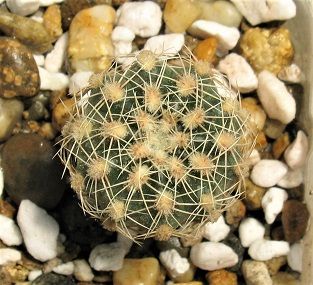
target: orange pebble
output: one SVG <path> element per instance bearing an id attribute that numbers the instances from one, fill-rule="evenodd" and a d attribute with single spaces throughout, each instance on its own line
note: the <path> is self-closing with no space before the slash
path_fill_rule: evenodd
<path id="1" fill-rule="evenodd" d="M 215 55 L 217 47 L 218 42 L 216 38 L 214 37 L 208 37 L 208 38 L 202 41 L 200 41 L 194 50 L 194 54 L 198 59 L 199 60 L 204 60 L 209 62 L 212 63 L 216 60 L 216 55 Z"/>

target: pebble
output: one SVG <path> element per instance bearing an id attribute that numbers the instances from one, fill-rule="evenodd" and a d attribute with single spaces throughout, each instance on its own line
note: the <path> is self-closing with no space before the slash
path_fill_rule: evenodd
<path id="1" fill-rule="evenodd" d="M 69 82 L 69 92 L 70 94 L 74 94 L 77 92 L 78 92 L 89 84 L 89 80 L 90 76 L 94 73 L 91 71 L 79 71 L 81 72 L 76 72 L 70 77 Z"/>
<path id="2" fill-rule="evenodd" d="M 213 1 L 209 2 L 201 1 L 198 2 L 198 6 L 199 4 L 202 12 L 198 18 L 199 19 L 213 21 L 227 26 L 234 27 L 239 27 L 240 24 L 242 19 L 242 15 L 241 14 L 235 6 L 231 3 L 227 1 L 221 0 L 223 1 L 217 0 L 219 1 Z"/>
<path id="3" fill-rule="evenodd" d="M 81 11 L 76 14 L 71 23 L 69 31 L 68 56 L 72 70 L 75 71 L 89 71 L 100 72 L 110 67 L 111 63 L 111 58 L 114 54 L 114 48 L 112 43 L 111 36 L 115 19 L 115 11 L 111 6 L 105 5 L 98 5 L 91 8 L 81 10 Z"/>
<path id="4" fill-rule="evenodd" d="M 67 275 L 72 275 L 74 272 L 74 263 L 72 262 L 66 262 L 68 263 L 64 263 L 57 266 L 53 268 L 53 272 L 58 273 L 56 274 Z"/>
<path id="5" fill-rule="evenodd" d="M 189 269 L 190 268 L 190 264 L 187 259 L 188 258 L 181 257 L 179 253 L 174 249 L 170 249 L 172 250 L 162 251 L 159 256 L 160 261 L 162 264 L 166 269 L 170 275 L 171 277 L 176 278 L 177 276 L 185 274 Z"/>
<path id="6" fill-rule="evenodd" d="M 73 98 L 68 98 L 70 99 L 65 99 L 64 101 L 57 103 L 54 107 L 52 111 L 52 123 L 55 129 L 61 131 L 63 126 L 64 126 L 68 119 L 70 114 L 70 112 L 73 108 L 74 102 Z"/>
<path id="7" fill-rule="evenodd" d="M 187 29 L 201 14 L 201 10 L 200 6 L 195 4 L 195 1 L 189 0 L 167 0 L 166 3 L 163 14 L 164 20 L 166 27 L 170 32 L 177 33 L 184 33 Z"/>
<path id="8" fill-rule="evenodd" d="M 279 120 L 274 120 L 267 118 L 266 124 L 265 127 L 265 132 L 266 136 L 272 139 L 276 139 L 283 135 L 283 133 L 286 127 L 286 124 L 284 124 L 278 121 Z"/>
<path id="9" fill-rule="evenodd" d="M 217 59 L 216 56 L 218 42 L 217 38 L 213 37 L 209 37 L 199 42 L 193 51 L 194 54 L 198 60 L 203 60 L 211 63 L 215 63 Z"/>
<path id="10" fill-rule="evenodd" d="M 277 20 L 287 20 L 293 18 L 296 14 L 296 6 L 293 0 L 250 0 L 248 1 L 244 0 L 231 0 L 235 5 L 240 12 L 253 26 L 258 24 L 272 21 Z"/>
<path id="11" fill-rule="evenodd" d="M 0 214 L 12 219 L 15 217 L 16 211 L 15 207 L 14 207 L 8 202 L 7 201 L 0 198 Z M 0 184 L 1 182 L 1 176 L 3 172 L 2 171 L 0 167 Z M 1 184 L 0 186 L 1 188 Z"/>
<path id="12" fill-rule="evenodd" d="M 108 244 L 100 244 L 94 247 L 91 252 L 89 258 L 89 263 L 93 269 L 100 271 L 116 271 L 122 268 L 124 259 L 126 253 L 125 249 L 121 247 L 119 243 L 112 243 Z"/>
<path id="13" fill-rule="evenodd" d="M 1 224 L 0 231 L 0 238 L 5 245 L 11 246 L 18 245 L 22 244 L 22 238 L 21 233 L 18 227 L 15 223 L 13 219 L 7 217 L 1 214 L 0 215 L 0 226 Z"/>
<path id="14" fill-rule="evenodd" d="M 281 213 L 283 206 L 284 202 L 288 199 L 288 193 L 283 189 L 276 187 L 270 187 L 265 194 L 262 199 L 262 207 L 264 211 L 265 217 L 265 219 L 268 224 L 272 224 L 275 220 L 278 214 Z"/>
<path id="15" fill-rule="evenodd" d="M 245 32 L 241 38 L 240 43 L 240 47 L 243 55 L 248 61 L 254 70 L 254 71 L 258 73 L 264 70 L 268 70 L 276 75 L 284 67 L 290 65 L 294 55 L 294 51 L 290 36 L 289 30 L 285 28 L 272 29 L 250 28 Z"/>
<path id="16" fill-rule="evenodd" d="M 203 227 L 203 237 L 210 241 L 214 242 L 218 242 L 226 238 L 228 234 L 230 231 L 230 227 L 226 224 L 223 216 L 221 215 L 216 222 L 211 223 L 211 222 L 206 223 Z"/>
<path id="17" fill-rule="evenodd" d="M 233 249 L 233 251 L 237 254 L 238 258 L 238 262 L 233 266 L 228 269 L 234 272 L 239 271 L 241 268 L 245 252 L 245 248 L 241 245 L 240 238 L 239 240 L 238 236 L 231 232 L 223 242 L 223 243 Z M 233 226 L 232 230 L 234 231 L 235 229 Z"/>
<path id="18" fill-rule="evenodd" d="M 20 96 L 29 97 L 34 96 L 38 92 L 39 88 L 40 81 L 39 76 L 37 65 L 33 57 L 31 51 L 27 47 L 15 40 L 10 38 L 2 37 L 0 40 L 0 54 L 1 58 L 0 79 L 0 96 L 6 98 L 10 98 Z"/>
<path id="19" fill-rule="evenodd" d="M 162 55 L 162 54 L 169 55 L 176 55 L 182 48 L 184 44 L 185 41 L 184 34 L 174 33 L 172 34 L 160 35 L 149 38 L 146 42 L 143 49 L 145 50 L 149 50 L 157 54 Z"/>
<path id="20" fill-rule="evenodd" d="M 284 241 L 276 241 L 270 240 L 260 239 L 255 241 L 250 245 L 248 252 L 248 253 L 252 259 L 259 261 L 264 261 L 269 260 L 275 257 L 283 256 L 288 254 L 290 249 L 289 246 L 288 242 Z"/>
<path id="21" fill-rule="evenodd" d="M 22 16 L 26 16 L 34 13 L 38 10 L 40 5 L 40 1 L 38 0 L 6 0 L 6 4 L 9 9 L 12 13 L 17 14 Z"/>
<path id="22" fill-rule="evenodd" d="M 248 163 L 249 167 L 251 167 L 258 163 L 261 159 L 261 157 L 259 151 L 257 149 L 253 149 L 250 155 L 247 160 L 247 165 Z"/>
<path id="23" fill-rule="evenodd" d="M 277 75 L 279 79 L 286 82 L 295 84 L 297 83 L 301 83 L 301 80 L 302 82 L 304 76 L 299 66 L 294 63 L 291 64 L 291 65 L 283 67 Z"/>
<path id="24" fill-rule="evenodd" d="M 49 215 L 46 211 L 30 201 L 31 200 L 23 200 L 20 205 L 17 216 L 17 221 L 21 231 L 27 251 L 36 259 L 42 261 L 46 261 L 53 258 L 57 256 L 57 239 L 59 232 L 59 226 L 53 217 Z"/>
<path id="25" fill-rule="evenodd" d="M 309 217 L 309 213 L 306 205 L 299 201 L 295 200 L 289 200 L 284 203 L 284 206 L 282 212 L 282 218 L 281 216 L 284 232 L 285 240 L 291 243 L 294 243 L 300 240 L 304 236 L 307 226 Z"/>
<path id="26" fill-rule="evenodd" d="M 113 29 L 112 34 L 111 36 L 114 48 L 114 53 L 115 57 L 123 56 L 124 55 L 128 55 L 132 50 L 132 42 L 135 38 L 135 36 L 134 32 L 130 29 L 126 27 L 122 26 L 118 26 Z"/>
<path id="27" fill-rule="evenodd" d="M 244 204 L 241 200 L 235 200 L 231 206 L 226 210 L 226 220 L 227 224 L 232 225 L 238 225 L 241 220 L 245 217 L 246 213 L 246 208 Z"/>
<path id="28" fill-rule="evenodd" d="M 79 281 L 85 282 L 89 282 L 93 280 L 94 276 L 94 275 L 90 266 L 87 261 L 83 259 L 78 259 L 80 260 L 74 260 L 74 274 L 75 278 Z"/>
<path id="29" fill-rule="evenodd" d="M 261 208 L 262 207 L 261 202 L 264 195 L 266 191 L 266 189 L 262 187 L 258 186 L 252 182 L 249 178 L 246 178 L 245 181 L 245 185 L 246 187 L 245 192 L 245 196 L 244 200 L 243 200 L 248 210 L 257 210 Z"/>
<path id="30" fill-rule="evenodd" d="M 39 66 L 44 66 L 45 62 L 45 56 L 41 54 L 33 54 L 33 56 L 38 67 Z"/>
<path id="31" fill-rule="evenodd" d="M 297 187 L 301 185 L 304 181 L 304 176 L 303 169 L 301 168 L 299 168 L 295 170 L 289 169 L 287 173 L 277 184 L 279 186 L 283 188 L 289 189 Z"/>
<path id="32" fill-rule="evenodd" d="M 133 2 L 127 2 L 120 6 L 117 12 L 117 26 L 124 26 L 128 28 L 134 32 L 134 34 L 144 38 L 154 36 L 158 34 L 160 30 L 162 23 L 162 12 L 159 5 L 151 1 L 145 1 L 143 2 L 135 1 Z"/>
<path id="33" fill-rule="evenodd" d="M 28 275 L 28 280 L 31 281 L 35 280 L 36 278 L 43 274 L 42 270 L 31 270 Z"/>
<path id="34" fill-rule="evenodd" d="M 235 273 L 228 271 L 221 269 L 223 270 L 219 270 L 208 272 L 206 275 L 206 279 L 209 283 L 211 285 L 236 285 L 238 284 L 237 280 L 237 276 Z"/>
<path id="35" fill-rule="evenodd" d="M 278 273 L 282 266 L 286 265 L 287 263 L 287 257 L 285 256 L 281 256 L 279 257 L 275 257 L 267 261 L 265 261 L 265 263 L 268 269 L 271 276 L 272 276 Z"/>
<path id="36" fill-rule="evenodd" d="M 35 13 L 29 17 L 31 19 L 41 24 L 43 23 L 43 12 L 41 9 L 39 10 Z"/>
<path id="37" fill-rule="evenodd" d="M 309 143 L 308 139 L 306 135 L 303 131 L 299 130 L 297 133 L 296 139 L 290 144 L 284 153 L 284 157 L 287 164 L 290 168 L 295 169 L 299 168 L 305 165 L 307 156 L 308 155 Z"/>
<path id="38" fill-rule="evenodd" d="M 249 116 L 249 119 L 253 126 L 256 126 L 256 131 L 258 132 L 262 130 L 264 128 L 266 120 L 266 113 L 265 113 L 263 108 L 259 105 L 257 100 L 255 98 L 251 97 L 247 97 L 241 100 L 241 105 L 244 110 L 248 112 Z"/>
<path id="39" fill-rule="evenodd" d="M 229 79 L 230 83 L 234 88 L 239 90 L 240 93 L 248 93 L 253 91 L 257 89 L 258 85 L 258 80 L 252 68 L 244 57 L 235 53 L 230 53 L 220 61 L 217 68 L 223 73 L 225 73 Z"/>
<path id="40" fill-rule="evenodd" d="M 16 124 L 19 122 L 22 117 L 22 113 L 24 108 L 23 104 L 20 100 L 14 99 L 6 99 L 0 98 L 0 141 L 4 141 L 10 137 Z M 0 188 L 1 189 L 1 185 Z"/>
<path id="41" fill-rule="evenodd" d="M 50 36 L 42 24 L 28 17 L 25 17 L 10 13 L 2 9 L 0 12 L 0 30 L 8 36 L 15 38 L 34 52 L 40 54 L 44 53 L 48 51 L 52 48 L 52 40 Z"/>
<path id="42" fill-rule="evenodd" d="M 258 77 L 259 81 L 259 84 L 257 92 L 259 98 L 265 111 L 270 118 L 279 120 L 281 123 L 286 124 L 290 123 L 295 117 L 296 113 L 296 103 L 293 97 L 288 91 L 284 83 L 279 80 L 274 74 L 270 72 L 265 70 L 260 73 Z"/>
<path id="43" fill-rule="evenodd" d="M 50 72 L 44 68 L 43 67 L 39 67 L 40 83 L 40 90 L 47 90 L 56 91 L 61 90 L 65 88 L 69 85 L 69 78 L 66 74 L 58 72 Z"/>
<path id="44" fill-rule="evenodd" d="M 271 187 L 278 183 L 285 175 L 288 171 L 288 168 L 285 163 L 282 162 L 277 160 L 267 159 L 261 159 L 253 168 L 250 177 L 253 183 L 254 183 L 259 186 L 264 187 Z"/>
<path id="45" fill-rule="evenodd" d="M 301 283 L 301 281 L 295 278 L 292 274 L 285 272 L 279 272 L 279 273 L 272 277 L 273 283 L 273 285 L 300 285 Z"/>
<path id="46" fill-rule="evenodd" d="M 246 218 L 240 223 L 238 231 L 239 231 L 239 236 L 241 243 L 243 247 L 248 247 L 255 241 L 263 238 L 265 233 L 265 228 L 257 219 L 250 217 Z"/>
<path id="47" fill-rule="evenodd" d="M 34 280 L 32 281 L 31 285 L 45 285 L 49 284 L 54 285 L 74 285 L 77 283 L 70 277 L 57 274 L 51 272 L 49 273 L 43 274 L 38 277 Z M 25 284 L 28 285 L 30 284 Z"/>
<path id="48" fill-rule="evenodd" d="M 54 41 L 55 41 L 62 35 L 63 31 L 62 29 L 61 14 L 60 6 L 58 5 L 50 5 L 45 11 L 43 15 L 43 24 L 48 33 L 53 40 Z"/>
<path id="49" fill-rule="evenodd" d="M 16 262 L 20 260 L 21 260 L 22 257 L 21 252 L 15 249 L 9 248 L 0 248 L 0 266 L 2 266 L 12 262 Z"/>
<path id="50" fill-rule="evenodd" d="M 287 258 L 288 264 L 292 270 L 296 271 L 301 273 L 302 271 L 303 250 L 303 246 L 302 243 L 298 242 L 293 244 L 292 244 L 290 248 L 290 252 L 288 253 Z"/>
<path id="51" fill-rule="evenodd" d="M 238 29 L 233 27 L 229 27 L 219 24 L 215 22 L 203 20 L 197 20 L 188 28 L 188 32 L 192 35 L 204 39 L 210 36 L 215 36 L 218 40 L 218 48 L 220 52 L 224 53 L 232 49 L 236 46 L 238 41 L 240 37 L 240 33 Z"/>
<path id="52" fill-rule="evenodd" d="M 273 283 L 265 263 L 259 261 L 249 260 L 245 260 L 242 265 L 242 272 L 247 285 L 273 285 Z"/>
<path id="53" fill-rule="evenodd" d="M 289 134 L 286 132 L 285 132 L 276 139 L 272 146 L 272 150 L 273 156 L 275 159 L 279 159 L 286 149 L 290 144 Z"/>
<path id="54" fill-rule="evenodd" d="M 232 248 L 222 243 L 210 242 L 202 242 L 191 247 L 190 258 L 193 264 L 199 268 L 205 270 L 209 270 L 209 271 L 221 269 L 228 267 L 232 267 L 238 263 L 238 256 Z"/>
<path id="55" fill-rule="evenodd" d="M 66 186 L 65 181 L 61 180 L 62 170 L 63 169 L 58 159 L 52 159 L 55 154 L 55 150 L 49 141 L 36 134 L 24 134 L 20 133 L 7 140 L 3 148 L 2 155 L 2 166 L 4 173 L 4 184 L 7 193 L 14 202 L 18 204 L 24 199 L 29 199 L 41 207 L 48 209 L 54 208 L 59 202 L 62 196 Z"/>
<path id="56" fill-rule="evenodd" d="M 132 259 L 125 259 L 123 266 L 120 270 L 113 272 L 113 284 L 117 285 L 136 285 L 140 284 L 145 285 L 158 285 L 160 276 L 161 275 L 159 261 L 155 258 L 150 258 Z"/>
<path id="57" fill-rule="evenodd" d="M 66 52 L 68 41 L 68 34 L 67 32 L 63 34 L 62 34 L 56 42 L 52 51 L 47 54 L 44 62 L 44 66 L 47 71 L 52 72 L 60 72 L 66 57 Z"/>
<path id="58" fill-rule="evenodd" d="M 63 1 L 67 1 L 65 0 L 39 0 L 40 4 L 41 7 L 45 7 L 55 4 L 62 3 Z"/>

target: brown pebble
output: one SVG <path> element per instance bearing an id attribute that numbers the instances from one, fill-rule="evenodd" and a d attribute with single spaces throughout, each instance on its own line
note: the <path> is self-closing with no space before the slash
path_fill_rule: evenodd
<path id="1" fill-rule="evenodd" d="M 208 62 L 213 63 L 216 61 L 216 53 L 218 42 L 216 38 L 214 37 L 208 37 L 208 38 L 204 40 L 199 42 L 195 49 L 193 51 L 194 55 L 196 56 L 198 60 L 203 60 Z"/>
<path id="2" fill-rule="evenodd" d="M 0 266 L 0 276 L 1 284 L 17 284 L 18 282 L 22 282 L 26 280 L 28 276 L 29 272 L 25 267 L 19 264 L 17 264 L 11 263 L 11 264 Z"/>
<path id="3" fill-rule="evenodd" d="M 277 274 L 282 266 L 284 266 L 287 262 L 287 257 L 285 256 L 281 256 L 279 257 L 275 257 L 271 259 L 264 262 L 266 265 L 271 276 Z"/>
<path id="4" fill-rule="evenodd" d="M 258 133 L 256 140 L 256 146 L 255 144 L 256 149 L 260 151 L 264 150 L 267 146 L 268 145 L 266 137 L 264 132 L 262 131 Z"/>
<path id="5" fill-rule="evenodd" d="M 246 188 L 244 202 L 246 206 L 249 210 L 256 210 L 261 209 L 262 205 L 261 203 L 262 201 L 263 196 L 265 195 L 266 189 L 262 187 L 258 186 L 251 181 L 250 179 L 246 178 L 245 180 L 245 184 Z"/>
<path id="6" fill-rule="evenodd" d="M 0 199 L 0 214 L 5 216 L 9 218 L 14 218 L 14 217 L 16 213 L 16 209 L 8 202 L 2 199 Z"/>
<path id="7" fill-rule="evenodd" d="M 241 220 L 245 217 L 246 212 L 246 208 L 244 204 L 241 200 L 236 200 L 232 205 L 232 206 L 227 209 L 226 212 L 226 222 L 230 225 L 238 225 Z"/>
<path id="8" fill-rule="evenodd" d="M 309 212 L 305 204 L 299 201 L 295 200 L 287 200 L 284 205 L 282 212 L 282 221 L 285 238 L 287 242 L 293 243 L 299 241 L 304 235 L 306 230 L 309 217 Z"/>
<path id="9" fill-rule="evenodd" d="M 236 285 L 238 284 L 237 280 L 237 276 L 235 273 L 227 271 L 222 269 L 223 270 L 218 270 L 209 272 L 206 274 L 206 278 L 210 285 Z"/>
<path id="10" fill-rule="evenodd" d="M 276 159 L 280 158 L 280 157 L 288 146 L 289 146 L 290 142 L 289 134 L 286 132 L 283 134 L 278 138 L 276 140 L 273 144 L 272 150 L 273 156 Z"/>
<path id="11" fill-rule="evenodd" d="M 74 104 L 74 99 L 72 98 L 60 102 L 53 108 L 52 113 L 52 122 L 53 126 L 55 129 L 60 131 L 67 121 Z"/>
<path id="12" fill-rule="evenodd" d="M 62 34 L 63 33 L 62 26 L 61 11 L 60 6 L 55 4 L 48 7 L 44 13 L 43 18 L 43 24 L 47 31 L 53 41 L 57 40 Z"/>

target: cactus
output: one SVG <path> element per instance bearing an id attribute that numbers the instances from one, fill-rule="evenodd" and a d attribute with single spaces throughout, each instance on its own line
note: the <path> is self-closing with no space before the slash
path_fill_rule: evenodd
<path id="1" fill-rule="evenodd" d="M 101 221 L 105 228 L 119 232 L 135 240 L 153 237 L 159 240 L 165 240 L 172 236 L 185 237 L 196 235 L 204 223 L 216 220 L 225 209 L 231 205 L 234 200 L 241 196 L 247 165 L 246 160 L 253 146 L 254 136 L 249 127 L 249 119 L 241 108 L 238 96 L 228 85 L 224 77 L 205 62 L 196 60 L 191 56 L 158 56 L 148 51 L 142 51 L 137 56 L 133 55 L 133 63 L 125 69 L 121 69 L 117 64 L 113 64 L 109 71 L 91 76 L 89 86 L 74 96 L 75 104 L 68 121 L 63 129 L 59 154 L 70 174 L 71 186 L 79 197 L 84 211 Z"/>

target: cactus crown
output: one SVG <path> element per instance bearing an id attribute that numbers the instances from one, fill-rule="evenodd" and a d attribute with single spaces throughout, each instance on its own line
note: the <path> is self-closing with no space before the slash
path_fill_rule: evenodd
<path id="1" fill-rule="evenodd" d="M 109 71 L 92 76 L 89 87 L 75 95 L 75 108 L 63 130 L 59 155 L 70 172 L 71 185 L 80 198 L 83 209 L 92 216 L 101 220 L 102 224 L 109 230 L 116 230 L 135 240 L 154 237 L 160 240 L 167 239 L 171 236 L 184 237 L 195 234 L 206 221 L 215 221 L 222 211 L 241 195 L 247 156 L 252 148 L 254 137 L 248 127 L 247 120 L 240 108 L 240 103 L 237 96 L 225 82 L 225 78 L 207 63 L 195 60 L 190 56 L 186 58 L 179 56 L 158 56 L 148 51 L 143 51 L 133 58 L 133 63 L 124 71 L 114 63 Z"/>

